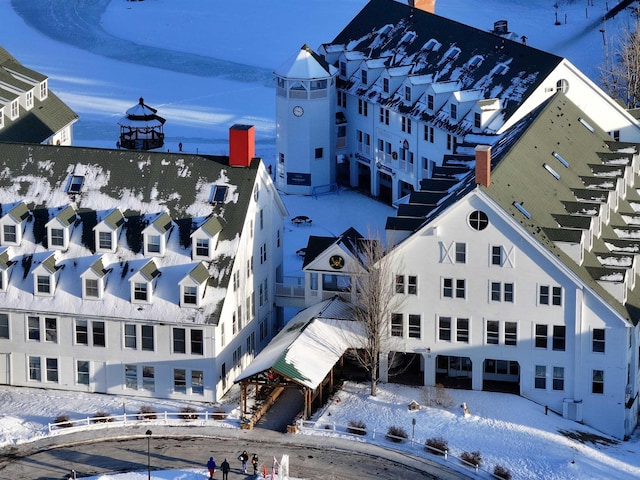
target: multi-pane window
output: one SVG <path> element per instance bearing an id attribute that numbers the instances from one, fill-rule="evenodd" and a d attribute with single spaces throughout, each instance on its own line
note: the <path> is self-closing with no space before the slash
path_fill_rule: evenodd
<path id="1" fill-rule="evenodd" d="M 597 394 L 604 394 L 604 370 L 592 370 L 592 393 Z"/>
<path id="2" fill-rule="evenodd" d="M 566 326 L 559 326 L 555 325 L 557 326 L 553 326 L 552 349 L 556 351 L 564 351 L 566 342 Z"/>
<path id="3" fill-rule="evenodd" d="M 112 248 L 112 236 L 111 232 L 101 232 L 103 231 L 99 232 L 99 248 L 102 249 L 107 250 L 111 250 Z"/>
<path id="4" fill-rule="evenodd" d="M 0 313 L 0 339 L 8 339 L 10 338 L 9 333 L 9 315 L 4 313 Z"/>
<path id="5" fill-rule="evenodd" d="M 197 239 L 196 240 L 196 255 L 199 256 L 204 257 L 208 257 L 209 255 L 209 239 L 203 238 L 199 238 Z"/>
<path id="6" fill-rule="evenodd" d="M 186 393 L 186 371 L 183 369 L 174 369 L 174 392 L 179 393 Z"/>
<path id="7" fill-rule="evenodd" d="M 404 294 L 405 292 L 405 279 L 404 275 L 395 275 L 395 292 L 399 294 Z"/>
<path id="8" fill-rule="evenodd" d="M 87 297 L 98 298 L 99 296 L 98 280 L 96 279 L 85 279 L 85 296 Z"/>
<path id="9" fill-rule="evenodd" d="M 424 125 L 423 134 L 425 142 L 426 141 L 431 142 L 429 143 L 434 143 L 434 129 L 432 126 Z"/>
<path id="10" fill-rule="evenodd" d="M 315 148 L 315 159 L 322 159 L 323 157 L 323 148 L 321 147 L 317 148 Z"/>
<path id="11" fill-rule="evenodd" d="M 236 350 L 233 351 L 233 358 L 232 362 L 235 369 L 241 366 L 241 357 L 242 359 L 241 350 L 241 346 L 238 346 Z"/>
<path id="12" fill-rule="evenodd" d="M 46 382 L 52 382 L 57 383 L 59 378 L 58 371 L 58 360 L 55 358 L 46 358 L 45 362 L 46 366 Z"/>
<path id="13" fill-rule="evenodd" d="M 407 293 L 413 295 L 417 295 L 417 289 L 418 283 L 417 276 L 415 276 L 409 275 L 408 278 Z"/>
<path id="14" fill-rule="evenodd" d="M 87 320 L 81 319 L 77 319 L 75 322 L 75 338 L 76 344 L 84 345 L 88 345 L 88 324 Z"/>
<path id="15" fill-rule="evenodd" d="M 392 313 L 391 318 L 391 336 L 402 337 L 403 335 L 403 315 L 400 313 Z"/>
<path id="16" fill-rule="evenodd" d="M 40 357 L 34 356 L 29 356 L 29 380 L 40 381 L 42 377 L 41 374 L 41 361 Z"/>
<path id="17" fill-rule="evenodd" d="M 203 330 L 198 329 L 194 329 L 190 331 L 191 349 L 191 354 L 196 355 L 203 355 Z"/>
<path id="18" fill-rule="evenodd" d="M 505 345 L 509 345 L 513 346 L 517 345 L 517 322 L 504 322 L 504 341 Z"/>
<path id="19" fill-rule="evenodd" d="M 63 229 L 51 228 L 50 233 L 51 245 L 54 246 L 64 246 L 64 233 Z"/>
<path id="20" fill-rule="evenodd" d="M 16 243 L 17 241 L 17 233 L 16 226 L 14 225 L 4 225 L 3 229 L 4 237 L 4 242 L 9 243 Z"/>
<path id="21" fill-rule="evenodd" d="M 155 391 L 155 372 L 153 366 L 142 366 L 142 389 L 152 392 Z"/>
<path id="22" fill-rule="evenodd" d="M 160 243 L 161 245 L 160 236 L 158 235 L 148 235 L 147 238 L 147 251 L 150 253 L 159 253 L 160 251 Z"/>
<path id="23" fill-rule="evenodd" d="M 438 318 L 438 339 L 444 341 L 451 341 L 451 317 L 445 317 L 443 316 Z"/>
<path id="24" fill-rule="evenodd" d="M 90 381 L 89 361 L 82 360 L 78 360 L 76 363 L 77 376 L 76 379 L 77 384 L 84 385 L 89 385 Z"/>
<path id="25" fill-rule="evenodd" d="M 346 108 L 347 106 L 347 97 L 345 92 L 339 91 L 337 93 L 337 105 L 341 107 Z M 283 159 L 281 163 L 285 163 Z"/>
<path id="26" fill-rule="evenodd" d="M 135 324 L 124 324 L 124 338 L 125 348 L 137 349 L 137 329 Z"/>
<path id="27" fill-rule="evenodd" d="M 540 365 L 535 365 L 535 372 L 534 387 L 537 389 L 546 389 L 546 366 Z"/>
<path id="28" fill-rule="evenodd" d="M 411 134 L 412 124 L 411 119 L 407 117 L 403 116 L 401 118 L 401 127 L 402 131 L 406 133 Z"/>
<path id="29" fill-rule="evenodd" d="M 197 303 L 197 287 L 195 286 L 184 286 L 183 291 L 183 303 L 185 304 L 196 305 Z"/>
<path id="30" fill-rule="evenodd" d="M 427 97 L 427 108 L 430 110 L 434 110 L 434 97 L 432 94 L 428 94 Z"/>
<path id="31" fill-rule="evenodd" d="M 260 328 L 260 341 L 263 341 L 268 335 L 268 321 L 264 318 L 260 323 L 259 330 Z"/>
<path id="32" fill-rule="evenodd" d="M 474 127 L 476 128 L 480 128 L 481 126 L 481 114 L 477 112 L 475 112 L 474 115 Z"/>
<path id="33" fill-rule="evenodd" d="M 389 93 L 389 79 L 387 78 L 383 78 L 383 92 L 388 93 Z"/>
<path id="34" fill-rule="evenodd" d="M 186 333 L 184 328 L 173 328 L 173 353 L 186 353 Z"/>
<path id="35" fill-rule="evenodd" d="M 499 322 L 494 320 L 488 320 L 486 324 L 486 344 L 499 344 Z"/>
<path id="36" fill-rule="evenodd" d="M 193 370 L 191 373 L 191 390 L 192 394 L 203 395 L 204 393 L 203 371 L 199 370 Z"/>
<path id="37" fill-rule="evenodd" d="M 469 318 L 456 318 L 456 342 L 467 343 L 469 342 Z"/>
<path id="38" fill-rule="evenodd" d="M 141 338 L 141 344 L 142 350 L 150 351 L 154 351 L 154 327 L 151 325 L 142 325 L 141 330 L 142 331 Z"/>
<path id="39" fill-rule="evenodd" d="M 147 283 L 139 282 L 135 282 L 134 285 L 134 299 L 137 300 L 141 300 L 146 301 L 147 299 Z"/>
<path id="40" fill-rule="evenodd" d="M 48 342 L 57 343 L 57 318 L 45 318 L 44 323 L 45 321 L 45 341 Z"/>
<path id="41" fill-rule="evenodd" d="M 450 115 L 453 120 L 456 120 L 457 118 L 457 105 L 453 103 L 451 103 L 450 106 Z"/>
<path id="42" fill-rule="evenodd" d="M 363 69 L 362 71 L 361 69 L 361 80 L 363 84 L 367 85 L 368 81 L 368 71 Z"/>
<path id="43" fill-rule="evenodd" d="M 411 87 L 405 85 L 404 94 L 405 101 L 410 102 L 411 100 Z"/>
<path id="44" fill-rule="evenodd" d="M 551 287 L 546 285 L 539 285 L 539 303 L 545 305 L 551 304 L 555 306 L 562 306 L 562 288 L 558 286 Z"/>
<path id="45" fill-rule="evenodd" d="M 105 340 L 106 339 L 105 332 L 105 323 L 102 321 L 92 321 L 92 330 L 93 346 L 99 346 L 103 347 L 106 345 Z"/>
<path id="46" fill-rule="evenodd" d="M 592 352 L 603 353 L 605 352 L 605 329 L 593 329 L 592 336 Z"/>
<path id="47" fill-rule="evenodd" d="M 494 265 L 501 266 L 503 261 L 502 248 L 501 246 L 492 246 L 491 255 L 491 264 Z"/>
<path id="48" fill-rule="evenodd" d="M 444 278 L 442 291 L 443 297 L 454 298 L 465 298 L 465 279 L 458 279 Z"/>
<path id="49" fill-rule="evenodd" d="M 455 262 L 458 263 L 466 263 L 466 243 L 456 242 L 455 245 Z"/>
<path id="50" fill-rule="evenodd" d="M 382 107 L 380 107 L 379 114 L 379 119 L 380 123 L 385 123 L 383 124 L 389 125 L 389 123 L 390 115 L 389 110 Z"/>
<path id="51" fill-rule="evenodd" d="M 408 314 L 408 334 L 409 338 L 413 338 L 420 339 L 421 335 L 421 316 L 417 314 Z"/>
<path id="52" fill-rule="evenodd" d="M 454 138 L 451 134 L 447 134 L 446 142 L 446 146 L 447 150 L 452 151 L 456 144 L 455 136 Z"/>
<path id="53" fill-rule="evenodd" d="M 38 275 L 37 278 L 37 292 L 40 293 L 51 293 L 51 277 L 48 275 Z"/>
<path id="54" fill-rule="evenodd" d="M 535 347 L 538 348 L 544 348 L 544 349 L 548 348 L 548 326 L 544 324 L 535 324 Z"/>
<path id="55" fill-rule="evenodd" d="M 489 220 L 487 214 L 484 212 L 479 210 L 475 210 L 471 212 L 468 218 L 469 224 L 473 229 L 479 231 L 484 230 L 488 226 Z"/>
<path id="56" fill-rule="evenodd" d="M 40 322 L 40 318 L 36 316 L 28 316 L 28 340 L 40 341 L 41 337 Z"/>
<path id="57" fill-rule="evenodd" d="M 564 367 L 553 367 L 553 372 L 552 389 L 561 391 L 564 390 Z"/>
<path id="58" fill-rule="evenodd" d="M 368 104 L 369 103 L 364 100 L 360 99 L 358 101 L 358 112 L 359 114 L 364 116 L 368 116 Z"/>
<path id="59" fill-rule="evenodd" d="M 514 283 L 491 282 L 491 286 L 490 297 L 492 301 L 501 301 L 508 302 L 512 303 L 514 299 Z"/>
<path id="60" fill-rule="evenodd" d="M 138 379 L 137 366 L 132 364 L 125 364 L 124 366 L 125 384 L 125 388 L 127 389 L 138 390 Z"/>

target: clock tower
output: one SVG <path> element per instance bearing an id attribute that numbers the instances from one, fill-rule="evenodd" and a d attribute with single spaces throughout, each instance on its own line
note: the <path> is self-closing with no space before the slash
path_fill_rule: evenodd
<path id="1" fill-rule="evenodd" d="M 336 81 L 337 69 L 328 63 L 305 44 L 295 55 L 274 72 L 276 79 L 276 155 L 275 182 L 278 189 L 286 193 L 309 195 L 313 193 L 313 188 L 325 186 L 335 183 L 336 171 L 335 145 L 336 133 L 335 115 L 336 111 Z"/>

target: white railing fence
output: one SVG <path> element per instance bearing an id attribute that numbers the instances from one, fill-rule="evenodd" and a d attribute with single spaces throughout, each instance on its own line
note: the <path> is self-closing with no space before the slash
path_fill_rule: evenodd
<path id="1" fill-rule="evenodd" d="M 352 426 L 339 425 L 335 423 L 319 425 L 315 422 L 298 419 L 297 426 L 300 433 L 307 431 L 330 432 L 341 437 L 363 442 L 367 442 L 395 450 L 408 451 L 430 460 L 440 460 L 439 463 L 461 466 L 484 478 L 504 480 L 478 464 L 470 463 L 459 457 L 450 454 L 448 450 L 443 450 L 426 445 L 427 439 L 421 439 L 411 436 L 411 438 L 402 436 L 392 435 L 385 431 L 376 431 L 376 429 L 363 429 Z"/>

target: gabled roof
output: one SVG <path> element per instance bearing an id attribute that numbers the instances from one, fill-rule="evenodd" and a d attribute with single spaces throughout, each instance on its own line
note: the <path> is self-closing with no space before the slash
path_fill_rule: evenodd
<path id="1" fill-rule="evenodd" d="M 10 142 L 33 143 L 38 144 L 44 142 L 56 133 L 77 120 L 78 116 L 52 92 L 48 90 L 46 99 L 40 101 L 37 94 L 33 98 L 34 105 L 28 112 L 20 105 L 19 117 L 13 121 L 5 114 L 5 125 L 0 130 L 0 142 Z M 12 56 L 4 48 L 0 47 L 0 71 L 9 76 L 8 81 L 23 84 L 12 72 L 16 73 L 37 82 L 45 81 L 47 77 L 23 66 Z"/>
<path id="2" fill-rule="evenodd" d="M 624 317 L 636 324 L 640 319 L 640 281 L 628 294 L 626 303 L 613 297 L 603 286 L 603 282 L 621 282 L 634 271 L 618 267 L 631 262 L 630 255 L 640 252 L 638 225 L 628 225 L 626 219 L 633 217 L 640 207 L 640 196 L 634 188 L 625 185 L 625 198 L 621 198 L 612 186 L 624 179 L 624 167 L 632 165 L 632 157 L 640 152 L 640 145 L 615 142 L 562 93 L 557 93 L 546 102 L 511 128 L 492 146 L 490 186 L 476 185 L 475 171 L 471 169 L 455 186 L 436 194 L 426 194 L 431 207 L 421 225 L 430 222 L 463 197 L 478 188 L 521 225 L 524 230 Z M 582 240 L 590 235 L 589 227 L 600 221 L 601 233 L 583 244 L 582 262 L 572 258 L 561 248 L 561 244 L 581 245 Z M 627 259 L 622 255 L 613 263 L 611 253 L 627 253 Z M 638 185 L 640 178 L 636 176 L 633 184 Z M 618 164 L 618 169 L 606 168 Z M 418 198 L 424 192 L 415 192 Z M 618 197 L 616 210 L 614 197 Z"/>
<path id="3" fill-rule="evenodd" d="M 122 212 L 119 208 L 114 208 L 102 221 L 113 230 L 115 230 L 121 226 L 125 222 L 124 216 Z"/>
<path id="4" fill-rule="evenodd" d="M 319 385 L 347 349 L 360 347 L 363 343 L 362 325 L 351 320 L 350 305 L 339 297 L 335 297 L 312 306 L 298 313 L 255 358 L 252 362 L 234 381 L 238 383 L 262 372 L 272 370 L 289 379 L 307 388 L 314 389 Z M 313 358 L 313 362 L 308 361 Z"/>
<path id="5" fill-rule="evenodd" d="M 338 51 L 359 52 L 365 59 L 386 57 L 388 68 L 405 65 L 411 67 L 411 74 L 430 75 L 436 82 L 457 81 L 461 89 L 477 89 L 482 91 L 485 98 L 499 97 L 504 100 L 505 118 L 509 117 L 562 60 L 562 58 L 488 32 L 441 17 L 393 0 L 371 0 L 335 38 L 331 43 L 322 46 L 324 50 L 333 54 Z M 416 104 L 411 114 L 427 121 L 431 115 Z M 356 93 L 375 102 L 365 86 L 354 86 Z M 360 81 L 355 75 L 348 81 L 354 84 Z M 346 85 L 346 89 L 352 91 L 351 85 Z"/>
<path id="6" fill-rule="evenodd" d="M 9 289 L 0 295 L 0 307 L 27 304 L 33 309 L 80 314 L 88 307 L 83 303 L 80 276 L 95 263 L 95 228 L 100 213 L 120 208 L 127 220 L 119 237 L 117 255 L 104 254 L 103 269 L 113 271 L 101 304 L 101 312 L 114 318 L 149 319 L 169 318 L 177 322 L 215 323 L 218 319 L 245 224 L 248 209 L 253 199 L 253 189 L 264 167 L 259 159 L 254 159 L 248 167 L 232 168 L 228 166 L 228 157 L 175 153 L 0 143 L 0 162 L 3 166 L 3 174 L 0 178 L 0 203 L 4 207 L 24 200 L 33 215 L 33 221 L 25 222 L 26 231 L 20 246 L 11 248 L 17 268 L 22 270 L 12 277 Z M 55 298 L 32 298 L 29 271 L 32 267 L 32 252 L 39 254 L 46 249 L 45 228 L 50 213 L 71 204 L 76 208 L 80 219 L 69 240 L 69 250 L 59 254 L 58 266 L 64 266 Z M 157 218 L 159 210 L 166 214 L 159 217 L 170 218 L 175 231 L 168 240 L 166 256 L 153 258 L 162 274 L 155 289 L 153 302 L 142 309 L 130 303 L 128 277 L 143 266 L 140 261 L 142 232 L 147 223 Z M 206 293 L 199 309 L 184 309 L 179 306 L 179 280 L 193 268 L 190 237 L 194 220 L 215 217 L 225 227 L 218 233 L 218 243 L 211 262 L 206 264 L 209 276 Z M 83 187 L 79 193 L 70 196 L 66 191 L 70 172 L 81 171 L 84 178 Z M 224 185 L 229 188 L 225 201 L 213 204 L 209 200 L 213 185 Z M 274 195 L 275 208 L 285 217 L 286 212 L 279 198 Z"/>
<path id="7" fill-rule="evenodd" d="M 332 245 L 341 245 L 355 257 L 353 258 L 359 258 L 360 246 L 360 242 L 366 241 L 362 235 L 358 231 L 351 227 L 337 237 L 328 237 L 310 236 L 307 245 L 303 265 L 303 269 L 314 260 L 323 252 Z"/>

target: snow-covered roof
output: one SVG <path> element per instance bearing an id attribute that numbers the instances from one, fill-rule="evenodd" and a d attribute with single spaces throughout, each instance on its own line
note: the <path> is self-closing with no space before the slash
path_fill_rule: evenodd
<path id="1" fill-rule="evenodd" d="M 306 43 L 299 51 L 280 66 L 274 73 L 279 76 L 294 79 L 310 79 L 327 78 L 332 76 L 337 73 L 337 69 L 333 66 L 329 64 L 312 50 Z"/>
<path id="2" fill-rule="evenodd" d="M 180 322 L 216 322 L 226 291 L 248 207 L 251 202 L 260 162 L 256 160 L 247 168 L 229 168 L 227 157 L 188 155 L 181 153 L 145 152 L 36 145 L 0 144 L 0 218 L 23 200 L 29 209 L 22 241 L 11 248 L 10 277 L 6 291 L 0 293 L 0 308 L 88 315 L 105 315 L 111 318 L 162 319 Z M 191 259 L 191 232 L 207 218 L 216 218 L 215 224 L 221 226 L 213 251 L 212 262 L 208 263 L 208 283 L 200 308 L 180 308 L 179 282 L 201 263 Z M 59 252 L 55 263 L 59 277 L 52 297 L 34 296 L 33 271 L 42 255 L 52 251 L 47 244 L 46 226 L 55 215 L 68 210 L 75 218 L 68 218 L 69 244 Z M 142 247 L 143 230 L 155 222 L 166 237 L 166 250 L 154 256 L 154 264 L 160 275 L 153 275 L 153 301 L 143 305 L 132 303 L 129 279 L 149 263 Z M 95 254 L 96 225 L 104 219 L 112 218 L 118 207 L 124 216 L 115 253 Z M 97 265 L 107 280 L 103 299 L 83 300 L 81 275 Z M 225 185 L 229 191 L 223 202 L 210 203 L 211 193 L 217 185 Z M 81 182 L 71 189 L 72 179 L 81 174 Z"/>
<path id="3" fill-rule="evenodd" d="M 338 296 L 312 306 L 300 312 L 286 326 L 234 381 L 238 383 L 264 371 L 272 370 L 308 388 L 315 389 L 323 380 L 344 353 L 350 348 L 357 348 L 363 345 L 362 325 L 350 319 L 350 306 Z"/>

